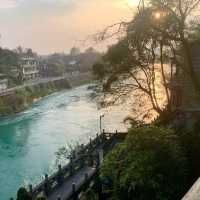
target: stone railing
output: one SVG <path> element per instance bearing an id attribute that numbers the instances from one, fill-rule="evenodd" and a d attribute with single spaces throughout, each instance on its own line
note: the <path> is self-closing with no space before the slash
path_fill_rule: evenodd
<path id="1" fill-rule="evenodd" d="M 72 181 L 71 186 L 70 185 L 71 190 L 68 195 L 67 199 L 71 198 L 73 194 L 77 193 L 80 189 L 86 183 L 94 176 L 98 169 L 102 161 L 100 154 L 102 150 L 104 155 L 110 150 L 111 146 L 115 143 L 113 138 L 118 138 L 125 137 L 126 133 L 118 133 L 116 130 L 116 133 L 107 133 L 103 132 L 102 134 L 96 136 L 93 140 L 91 138 L 87 145 L 80 145 L 77 149 L 73 151 L 69 157 L 69 163 L 65 166 L 58 165 L 58 171 L 49 177 L 46 173 L 44 179 L 41 183 L 34 187 L 31 185 L 29 185 L 29 193 L 33 200 L 34 199 L 41 195 L 44 195 L 48 197 L 68 180 L 75 175 L 82 169 L 85 167 L 90 166 L 92 167 L 90 173 L 84 174 L 84 180 L 83 177 L 76 186 Z M 10 200 L 14 200 L 12 197 Z"/>
<path id="2" fill-rule="evenodd" d="M 182 199 L 183 200 L 200 200 L 200 177 L 194 184 L 188 192 Z"/>

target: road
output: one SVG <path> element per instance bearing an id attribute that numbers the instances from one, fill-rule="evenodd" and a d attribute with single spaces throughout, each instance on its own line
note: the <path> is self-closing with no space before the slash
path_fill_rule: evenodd
<path id="1" fill-rule="evenodd" d="M 32 80 L 23 83 L 25 84 L 21 85 L 15 87 L 9 88 L 6 90 L 0 91 L 0 96 L 4 96 L 9 95 L 13 93 L 17 90 L 24 89 L 22 88 L 34 86 L 40 84 L 49 83 L 47 82 L 52 82 L 64 79 L 67 79 L 69 82 L 71 86 L 78 85 L 79 82 L 83 80 L 88 80 L 86 79 L 92 78 L 91 73 L 84 73 L 74 74 L 74 75 L 66 73 L 62 76 L 57 77 L 53 77 L 43 78 Z"/>

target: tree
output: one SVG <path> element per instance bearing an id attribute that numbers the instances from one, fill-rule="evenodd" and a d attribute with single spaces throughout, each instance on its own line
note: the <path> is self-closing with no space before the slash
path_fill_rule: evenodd
<path id="1" fill-rule="evenodd" d="M 15 52 L 20 56 L 22 56 L 24 50 L 23 49 L 21 46 L 18 46 L 15 50 L 14 48 L 14 52 Z"/>
<path id="2" fill-rule="evenodd" d="M 73 47 L 70 51 L 70 55 L 72 56 L 76 56 L 80 54 L 80 49 L 76 47 Z"/>
<path id="3" fill-rule="evenodd" d="M 64 65 L 60 63 L 58 63 L 54 62 L 56 63 L 51 62 L 53 63 L 48 63 L 48 73 L 53 76 L 62 76 L 65 71 L 65 66 Z"/>
<path id="4" fill-rule="evenodd" d="M 20 188 L 17 193 L 17 200 L 31 200 L 32 198 L 31 197 L 25 188 Z"/>
<path id="5" fill-rule="evenodd" d="M 105 60 L 109 63 L 110 69 L 106 75 L 107 84 L 105 84 L 106 88 L 107 89 L 113 92 L 117 91 L 120 97 L 129 93 L 133 90 L 141 91 L 147 95 L 150 100 L 152 107 L 157 113 L 162 114 L 167 111 L 171 112 L 170 101 L 170 94 L 168 85 L 173 76 L 179 71 L 185 73 L 191 81 L 197 93 L 200 93 L 200 83 L 196 75 L 192 63 L 190 42 L 196 37 L 189 37 L 192 35 L 198 35 L 198 28 L 199 26 L 197 18 L 194 14 L 199 7 L 200 1 L 196 0 L 188 1 L 190 0 L 150 0 L 136 13 L 132 21 L 128 23 L 122 22 L 109 27 L 99 34 L 98 38 L 103 39 L 107 38 L 115 34 L 123 32 L 123 35 L 118 43 L 110 48 L 107 53 Z M 166 102 L 164 106 L 159 102 L 156 85 L 156 78 L 158 70 L 160 71 Z M 113 34 L 108 33 L 110 28 L 117 27 L 117 29 Z M 168 79 L 167 72 L 170 71 L 170 76 Z M 132 79 L 132 82 L 128 81 L 123 81 L 124 79 L 128 80 Z M 115 88 L 111 90 L 113 82 Z M 167 70 L 167 65 L 169 66 Z"/>
<path id="6" fill-rule="evenodd" d="M 152 6 L 155 10 L 159 10 L 156 12 L 160 12 L 160 10 L 164 13 L 166 18 L 169 19 L 175 23 L 168 24 L 164 27 L 156 27 L 156 29 L 159 33 L 163 35 L 163 37 L 169 40 L 174 43 L 176 43 L 180 46 L 182 47 L 182 53 L 181 57 L 184 58 L 183 68 L 184 68 L 185 73 L 189 74 L 189 76 L 193 83 L 193 85 L 197 93 L 200 93 L 200 81 L 199 83 L 198 78 L 195 74 L 195 73 L 192 61 L 191 52 L 189 33 L 193 32 L 192 26 L 194 26 L 194 24 L 198 24 L 198 19 L 195 14 L 195 13 L 199 8 L 200 4 L 200 0 L 177 0 L 179 1 L 172 0 L 174 1 L 168 0 L 152 0 L 151 2 Z M 173 29 L 173 33 L 169 32 Z"/>
<path id="7" fill-rule="evenodd" d="M 134 199 L 145 200 L 157 200 L 166 199 L 164 200 L 181 199 L 187 188 L 187 160 L 178 141 L 178 137 L 171 130 L 150 126 L 149 127 L 135 128 L 130 130 L 125 142 L 119 145 L 110 153 L 106 157 L 100 172 L 103 183 L 107 182 L 109 186 L 104 190 L 111 191 L 112 199 L 118 200 L 116 199 L 130 200 Z"/>
<path id="8" fill-rule="evenodd" d="M 106 72 L 105 65 L 104 63 L 100 62 L 96 62 L 93 66 L 93 74 L 98 78 L 96 79 L 100 79 L 100 80 L 104 77 Z"/>
<path id="9" fill-rule="evenodd" d="M 31 57 L 35 57 L 38 55 L 34 52 L 33 51 L 31 48 L 27 48 L 26 50 L 25 48 L 24 55 L 24 56 Z"/>

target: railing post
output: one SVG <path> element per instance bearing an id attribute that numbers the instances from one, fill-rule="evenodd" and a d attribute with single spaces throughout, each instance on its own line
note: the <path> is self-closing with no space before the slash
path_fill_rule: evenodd
<path id="1" fill-rule="evenodd" d="M 89 145 L 88 152 L 90 153 L 93 147 L 92 143 L 92 139 L 90 137 L 89 141 Z"/>
<path id="2" fill-rule="evenodd" d="M 32 196 L 33 190 L 32 184 L 31 183 L 29 186 L 29 192 Z"/>
<path id="3" fill-rule="evenodd" d="M 98 146 L 100 142 L 99 138 L 99 134 L 97 132 L 96 137 L 97 144 Z"/>
<path id="4" fill-rule="evenodd" d="M 72 159 L 75 159 L 76 157 L 76 153 L 74 149 L 72 152 Z"/>
<path id="5" fill-rule="evenodd" d="M 10 200 L 14 200 L 15 199 L 11 197 Z"/>
<path id="6" fill-rule="evenodd" d="M 84 151 L 84 144 L 81 144 L 80 148 L 82 149 L 80 151 L 83 155 Z"/>
<path id="7" fill-rule="evenodd" d="M 97 170 L 100 165 L 100 158 L 99 151 L 96 155 L 96 166 Z"/>
<path id="8" fill-rule="evenodd" d="M 89 167 L 93 167 L 93 162 L 94 164 L 93 160 L 93 156 L 91 155 L 90 155 L 88 157 L 88 165 Z"/>
<path id="9" fill-rule="evenodd" d="M 61 172 L 62 170 L 62 166 L 60 165 L 58 165 L 58 172 Z"/>
<path id="10" fill-rule="evenodd" d="M 85 164 L 85 160 L 83 156 L 81 159 L 80 157 L 79 164 L 79 165 L 81 169 Z"/>
<path id="11" fill-rule="evenodd" d="M 73 200 L 77 200 L 76 189 L 76 184 L 74 182 L 72 185 L 72 198 Z"/>
<path id="12" fill-rule="evenodd" d="M 74 182 L 72 185 L 72 189 L 73 195 L 76 191 L 76 184 Z"/>
<path id="13" fill-rule="evenodd" d="M 70 166 L 69 164 L 70 170 L 69 168 L 70 172 L 70 175 L 73 175 L 74 170 L 73 167 L 73 160 L 71 156 L 70 158 Z"/>
<path id="14" fill-rule="evenodd" d="M 47 197 L 49 193 L 49 191 L 50 187 L 49 189 L 49 183 L 48 174 L 45 174 L 45 180 L 44 187 L 44 191 L 46 195 Z"/>
<path id="15" fill-rule="evenodd" d="M 58 165 L 58 174 L 57 181 L 58 185 L 62 185 L 63 181 L 62 167 L 61 165 Z"/>
<path id="16" fill-rule="evenodd" d="M 102 138 L 102 143 L 103 141 L 104 143 L 107 138 L 105 133 L 105 129 L 103 129 Z"/>
<path id="17" fill-rule="evenodd" d="M 57 200 L 61 200 L 61 197 L 57 197 Z"/>
<path id="18" fill-rule="evenodd" d="M 88 173 L 85 173 L 85 182 L 89 181 L 88 180 Z"/>
<path id="19" fill-rule="evenodd" d="M 45 174 L 45 181 L 48 181 L 48 174 Z"/>

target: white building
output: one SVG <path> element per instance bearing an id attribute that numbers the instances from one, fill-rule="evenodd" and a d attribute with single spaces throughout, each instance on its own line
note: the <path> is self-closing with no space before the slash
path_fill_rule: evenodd
<path id="1" fill-rule="evenodd" d="M 0 93 L 4 92 L 8 87 L 8 80 L 6 79 L 0 79 Z"/>
<path id="2" fill-rule="evenodd" d="M 21 65 L 22 79 L 25 80 L 35 79 L 35 78 L 39 77 L 39 72 L 38 63 L 36 59 L 34 58 L 28 57 L 30 58 L 22 58 L 21 61 Z"/>

